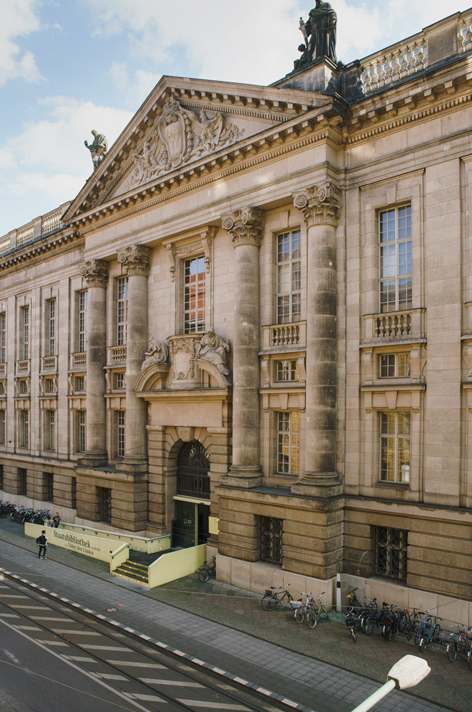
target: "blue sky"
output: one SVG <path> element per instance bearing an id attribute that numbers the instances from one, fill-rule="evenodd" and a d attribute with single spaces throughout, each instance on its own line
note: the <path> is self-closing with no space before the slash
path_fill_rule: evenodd
<path id="1" fill-rule="evenodd" d="M 291 70 L 301 38 L 297 20 L 308 15 L 314 0 L 90 0 L 0 0 L 1 16 L 0 43 L 0 236 L 51 210 L 77 194 L 92 171 L 92 164 L 83 140 L 91 140 L 90 130 L 97 129 L 113 142 L 163 74 L 268 85 Z M 469 9 L 467 2 L 428 0 L 389 0 L 381 1 L 331 0 L 338 15 L 338 58 L 345 63 L 360 58 L 421 30 L 425 26 L 455 12 Z"/>

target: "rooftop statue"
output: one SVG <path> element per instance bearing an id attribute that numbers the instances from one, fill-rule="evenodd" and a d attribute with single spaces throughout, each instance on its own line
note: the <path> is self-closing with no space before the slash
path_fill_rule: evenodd
<path id="1" fill-rule="evenodd" d="M 90 144 L 86 141 L 84 141 L 85 146 L 87 147 L 91 154 L 94 170 L 96 170 L 106 155 L 108 148 L 108 142 L 105 135 L 99 133 L 95 130 L 90 131 L 94 137 L 94 141 Z"/>
<path id="2" fill-rule="evenodd" d="M 294 62 L 296 70 L 315 60 L 325 57 L 336 63 L 336 31 L 337 17 L 336 13 L 330 4 L 321 0 L 316 0 L 316 7 L 310 11 L 309 18 L 306 23 L 300 17 L 300 29 L 304 37 L 305 43 L 300 45 L 298 50 L 302 52 L 302 57 Z"/>

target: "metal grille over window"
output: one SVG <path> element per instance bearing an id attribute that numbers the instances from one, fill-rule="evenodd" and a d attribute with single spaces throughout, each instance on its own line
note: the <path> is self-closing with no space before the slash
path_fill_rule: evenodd
<path id="1" fill-rule="evenodd" d="M 410 479 L 410 412 L 394 412 L 392 413 L 380 413 L 380 420 L 381 480 L 386 482 L 405 483 L 409 483 Z"/>
<path id="2" fill-rule="evenodd" d="M 407 576 L 407 564 L 408 532 L 406 531 L 388 528 L 375 527 L 375 575 L 400 580 L 406 580 Z"/>
<path id="3" fill-rule="evenodd" d="M 281 565 L 283 556 L 283 520 L 269 517 L 260 517 L 261 535 L 261 560 L 271 563 Z"/>
<path id="4" fill-rule="evenodd" d="M 127 342 L 127 330 L 128 308 L 128 277 L 125 277 L 118 279 L 117 288 L 117 346 L 125 346 Z"/>
<path id="5" fill-rule="evenodd" d="M 411 205 L 380 212 L 379 218 L 380 260 L 380 304 L 382 313 L 398 311 L 412 308 L 412 226 Z"/>
<path id="6" fill-rule="evenodd" d="M 206 450 L 198 441 L 194 441 L 183 446 L 179 454 L 178 462 L 177 485 L 177 493 L 180 495 L 193 497 L 201 499 L 210 499 L 210 479 L 208 473 L 210 469 L 210 460 Z"/>
<path id="7" fill-rule="evenodd" d="M 205 292 L 206 266 L 203 256 L 194 259 L 186 260 L 184 266 L 184 334 L 205 332 Z"/>
<path id="8" fill-rule="evenodd" d="M 27 470 L 23 468 L 18 468 L 18 494 L 25 496 L 27 495 Z"/>
<path id="9" fill-rule="evenodd" d="M 54 475 L 51 473 L 45 473 L 46 495 L 46 501 L 53 502 L 54 500 Z"/>
<path id="10" fill-rule="evenodd" d="M 300 321 L 301 316 L 301 235 L 299 230 L 278 235 L 277 242 L 277 324 L 284 324 Z"/>
<path id="11" fill-rule="evenodd" d="M 100 512 L 101 521 L 107 523 L 111 523 L 112 509 L 112 493 L 111 489 L 107 488 L 98 488 L 98 493 Z"/>

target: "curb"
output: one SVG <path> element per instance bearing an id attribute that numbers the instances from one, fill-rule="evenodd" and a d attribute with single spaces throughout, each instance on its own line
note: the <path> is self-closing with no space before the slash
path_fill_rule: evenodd
<path id="1" fill-rule="evenodd" d="M 44 588 L 4 569 L 0 568 L 0 574 L 23 584 L 52 598 L 108 624 L 145 642 L 161 649 L 177 657 L 211 672 L 236 684 L 249 689 L 299 712 L 315 712 L 314 710 L 244 679 L 206 662 L 185 653 L 143 633 L 94 611 Z"/>

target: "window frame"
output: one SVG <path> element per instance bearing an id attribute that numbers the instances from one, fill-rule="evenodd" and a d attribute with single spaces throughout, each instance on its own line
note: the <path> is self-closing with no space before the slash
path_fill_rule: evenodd
<path id="1" fill-rule="evenodd" d="M 300 472 L 300 426 L 301 424 L 300 411 L 294 410 L 292 411 L 276 411 L 276 475 L 283 476 L 298 476 Z M 282 452 L 288 448 L 288 456 Z M 288 428 L 282 427 L 284 424 L 288 424 Z"/>
<path id="2" fill-rule="evenodd" d="M 384 314 L 410 310 L 413 308 L 413 218 L 411 201 L 401 205 L 379 210 L 377 218 L 378 226 L 379 268 L 379 312 Z M 382 217 L 394 213 L 394 229 L 390 229 L 390 222 L 387 217 L 387 229 L 383 230 L 384 223 Z M 393 268 L 393 264 L 384 266 L 393 255 L 395 259 L 394 274 L 383 275 L 383 271 Z M 401 236 L 401 220 L 400 211 L 407 211 L 405 215 L 405 236 Z M 392 288 L 384 285 L 388 283 L 394 283 L 395 295 L 394 304 L 390 298 Z M 400 298 L 402 280 L 405 282 L 406 294 L 403 302 Z M 402 271 L 402 257 L 406 253 L 406 264 L 410 267 L 409 271 Z M 394 239 L 383 240 L 382 235 L 394 233 Z M 386 248 L 394 247 L 390 251 Z"/>
<path id="3" fill-rule="evenodd" d="M 275 361 L 275 383 L 300 383 L 299 363 L 298 358 L 289 359 L 279 359 Z M 280 378 L 280 375 L 287 375 L 288 377 Z"/>
<path id="4" fill-rule="evenodd" d="M 411 378 L 411 351 L 402 351 L 400 352 L 395 352 L 381 353 L 377 354 L 378 358 L 378 379 L 383 380 L 393 378 L 397 379 L 402 378 Z M 382 360 L 387 358 L 393 359 L 393 364 L 389 364 L 385 367 L 388 369 L 393 365 L 393 375 L 388 374 L 383 376 L 383 367 Z M 408 373 L 400 373 L 400 357 L 407 357 L 405 365 L 407 368 Z"/>
<path id="5" fill-rule="evenodd" d="M 384 484 L 397 485 L 410 485 L 411 477 L 411 424 L 412 420 L 410 411 L 404 410 L 396 411 L 379 411 L 378 415 L 379 431 L 379 481 Z M 394 418 L 395 432 L 383 432 L 384 425 L 390 418 Z M 392 461 L 387 452 L 392 450 L 392 443 L 383 444 L 387 440 L 393 441 L 393 470 L 394 475 L 393 479 L 388 476 L 391 470 L 389 465 Z M 408 416 L 408 432 L 400 432 L 400 418 Z M 400 456 L 402 452 L 408 452 L 408 460 L 403 462 Z M 404 440 L 408 442 L 408 446 L 400 447 L 400 440 Z M 384 452 L 388 455 L 384 458 Z M 407 468 L 404 472 L 403 467 Z M 383 476 L 386 471 L 386 477 Z"/>
<path id="6" fill-rule="evenodd" d="M 128 309 L 129 287 L 129 280 L 128 276 L 122 276 L 116 279 L 116 346 L 127 346 Z"/>
<path id="7" fill-rule="evenodd" d="M 115 450 L 117 458 L 122 459 L 125 457 L 125 449 L 126 427 L 126 410 L 117 410 L 114 412 L 115 418 L 115 429 L 116 445 Z"/>
<path id="8" fill-rule="evenodd" d="M 54 296 L 46 301 L 46 323 L 45 354 L 48 358 L 56 355 L 57 337 L 57 301 Z"/>
<path id="9" fill-rule="evenodd" d="M 376 577 L 384 578 L 399 581 L 406 582 L 408 574 L 408 531 L 394 528 L 376 526 L 374 529 L 374 573 Z M 385 566 L 380 565 L 379 561 L 382 552 L 384 552 L 385 562 Z M 384 534 L 384 541 L 379 542 L 382 534 Z M 398 546 L 394 540 L 397 537 L 399 541 Z M 394 556 L 397 551 L 397 561 Z"/>
<path id="10" fill-rule="evenodd" d="M 7 361 L 6 358 L 7 354 L 6 349 L 6 345 L 7 343 L 6 338 L 7 320 L 5 311 L 0 313 L 0 363 L 4 365 Z"/>
<path id="11" fill-rule="evenodd" d="M 45 411 L 44 418 L 44 451 L 56 451 L 56 428 L 57 424 L 56 411 L 51 409 Z"/>
<path id="12" fill-rule="evenodd" d="M 88 344 L 88 290 L 79 290 L 77 296 L 77 347 L 78 353 L 86 353 Z"/>
<path id="13" fill-rule="evenodd" d="M 76 453 L 86 453 L 86 409 L 81 409 L 76 412 Z"/>
<path id="14" fill-rule="evenodd" d="M 26 304 L 20 308 L 20 356 L 19 361 L 26 361 L 30 359 L 30 305 Z"/>
<path id="15" fill-rule="evenodd" d="M 25 409 L 20 409 L 18 412 L 18 422 L 19 448 L 26 449 L 30 449 L 30 443 L 29 420 L 29 410 Z"/>
<path id="16" fill-rule="evenodd" d="M 204 254 L 198 254 L 182 260 L 183 280 L 183 330 L 184 334 L 196 334 L 205 333 L 207 301 L 207 267 Z M 190 278 L 192 275 L 192 263 L 195 263 L 195 279 L 193 283 L 196 286 L 194 290 L 191 289 L 192 285 Z M 195 306 L 191 308 L 192 296 L 195 301 Z"/>
<path id="17" fill-rule="evenodd" d="M 301 322 L 301 316 L 302 284 L 302 272 L 301 231 L 300 227 L 286 231 L 277 233 L 276 238 L 276 298 L 275 302 L 276 320 L 277 325 Z M 281 276 L 283 267 L 288 267 L 285 271 L 289 273 L 290 283 L 290 289 L 281 289 Z M 286 259 L 281 260 L 281 241 L 287 237 L 290 244 L 288 252 L 290 256 Z M 294 283 L 298 285 L 294 290 Z M 293 244 L 295 238 L 295 248 Z M 298 250 L 298 256 L 295 254 Z"/>

